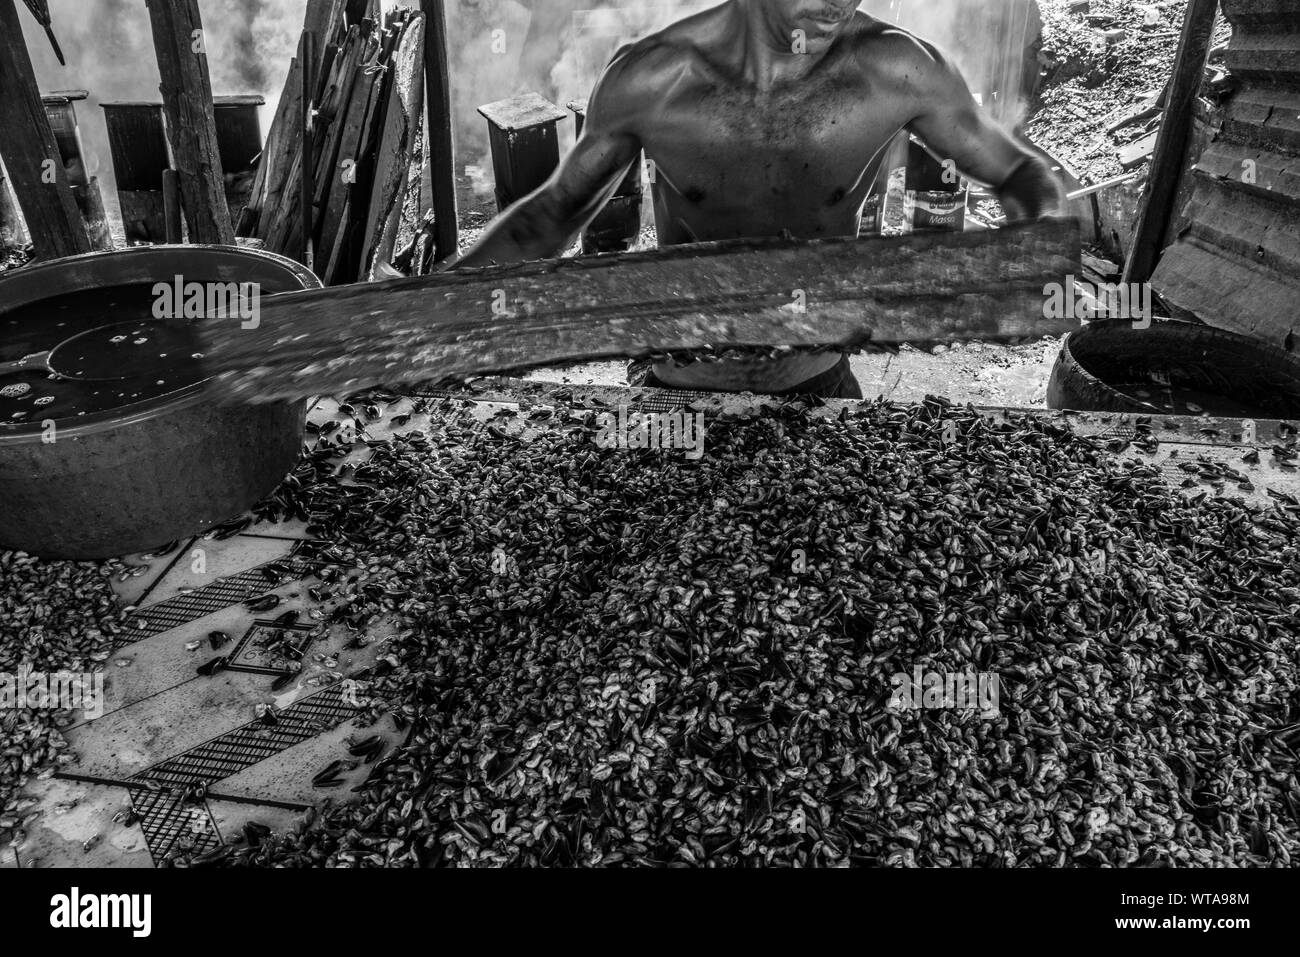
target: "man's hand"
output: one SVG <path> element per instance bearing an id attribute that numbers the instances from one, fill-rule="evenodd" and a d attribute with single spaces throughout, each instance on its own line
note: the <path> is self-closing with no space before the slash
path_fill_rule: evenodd
<path id="1" fill-rule="evenodd" d="M 935 47 L 909 37 L 916 50 L 909 58 L 907 81 L 925 110 L 908 125 L 940 159 L 952 159 L 963 173 L 994 188 L 1010 222 L 1068 216 L 1068 205 L 1063 187 L 1045 160 L 1016 140 L 994 122 L 980 109 L 959 71 Z"/>
<path id="2" fill-rule="evenodd" d="M 609 201 L 633 164 L 640 161 L 641 141 L 620 126 L 620 119 L 630 113 L 621 102 L 629 95 L 625 82 L 627 51 L 622 51 L 612 62 L 591 96 L 583 134 L 547 183 L 512 206 L 491 225 L 474 247 L 445 267 L 477 266 L 551 258 L 563 252 Z"/>

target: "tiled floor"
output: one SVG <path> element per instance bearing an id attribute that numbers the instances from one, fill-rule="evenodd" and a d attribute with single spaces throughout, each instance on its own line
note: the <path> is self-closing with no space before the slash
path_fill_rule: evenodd
<path id="1" fill-rule="evenodd" d="M 258 567 L 289 559 L 305 528 L 298 524 L 254 525 L 228 540 L 202 538 L 180 543 L 167 555 L 133 558 L 134 572 L 116 585 L 123 603 L 136 605 L 140 626 L 106 663 L 107 708 L 102 716 L 75 724 L 67 733 L 76 759 L 57 776 L 35 782 L 28 792 L 39 804 L 18 848 L 0 847 L 0 866 L 149 866 L 164 858 L 177 839 L 214 844 L 231 838 L 250 820 L 284 829 L 306 807 L 325 798 L 344 799 L 369 771 L 364 764 L 343 774 L 339 786 L 325 790 L 313 787 L 311 779 L 334 760 L 347 757 L 348 738 L 382 734 L 389 754 L 404 737 L 387 718 L 371 729 L 358 727 L 341 679 L 363 670 L 382 652 L 391 628 L 381 622 L 361 650 L 345 650 L 350 635 L 336 627 L 305 649 L 303 670 L 284 689 L 271 690 L 278 673 L 256 654 L 256 629 L 286 610 L 299 610 L 301 624 L 312 627 L 323 613 L 313 608 L 306 588 L 313 582 L 308 568 L 272 590 Z M 1300 492 L 1295 475 L 1270 464 L 1267 448 L 1277 440 L 1276 423 L 1257 423 L 1263 465 L 1242 464 L 1242 448 L 1231 442 L 1241 423 L 1181 420 L 1177 431 L 1159 427 L 1160 451 L 1152 459 L 1178 482 L 1186 477 L 1177 464 L 1204 455 L 1250 475 L 1263 501 L 1266 486 L 1294 495 Z M 476 386 L 476 404 L 464 411 L 478 425 L 506 404 L 545 404 L 555 386 L 537 382 L 493 381 Z M 634 402 L 643 394 L 616 387 L 567 385 L 562 400 L 581 404 L 592 398 L 605 407 Z M 1078 431 L 1113 436 L 1133 433 L 1128 419 L 1092 415 L 1069 419 Z M 270 590 L 282 598 L 271 612 L 251 613 L 241 601 Z M 334 402 L 321 401 L 309 416 L 316 424 L 342 418 Z M 219 654 L 230 656 L 230 669 L 202 678 L 195 670 Z M 702 404 L 709 409 L 744 407 L 746 399 L 709 397 Z M 270 727 L 259 718 L 259 706 L 273 705 L 279 721 Z M 231 641 L 216 652 L 207 638 L 212 631 L 224 632 Z M 390 416 L 410 410 L 408 399 L 386 410 Z M 416 415 L 404 429 L 427 428 L 427 421 Z M 184 793 L 198 782 L 206 786 L 205 797 Z M 371 438 L 384 438 L 387 428 L 371 424 Z M 1211 424 L 1220 430 L 1217 437 L 1199 431 Z M 823 413 L 837 414 L 834 402 Z"/>

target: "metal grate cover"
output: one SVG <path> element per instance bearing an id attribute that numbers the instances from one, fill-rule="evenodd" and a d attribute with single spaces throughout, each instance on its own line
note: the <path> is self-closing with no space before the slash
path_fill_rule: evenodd
<path id="1" fill-rule="evenodd" d="M 221 579 L 209 585 L 187 594 L 168 599 L 131 614 L 136 626 L 123 631 L 117 638 L 115 647 L 120 648 L 184 625 L 237 604 L 272 587 L 259 569 L 273 562 L 267 562 L 255 567 Z M 317 563 L 294 555 L 277 561 L 290 569 L 285 581 L 304 577 Z"/>

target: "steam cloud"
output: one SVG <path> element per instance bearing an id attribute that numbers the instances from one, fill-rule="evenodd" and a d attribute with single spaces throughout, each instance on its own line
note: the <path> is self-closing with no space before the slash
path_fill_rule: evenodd
<path id="1" fill-rule="evenodd" d="M 718 0 L 448 0 L 449 37 L 455 117 L 461 164 L 489 165 L 486 127 L 477 106 L 532 89 L 561 105 L 586 97 L 618 46 L 649 34 L 682 17 L 717 4 Z M 40 28 L 23 11 L 24 29 L 42 90 L 85 88 L 92 98 L 77 107 L 90 171 L 111 185 L 112 171 L 100 105 L 102 101 L 160 98 L 147 9 L 143 0 L 50 0 L 55 29 L 68 55 L 68 68 L 59 67 Z M 1022 53 L 1040 26 L 1034 0 L 863 0 L 862 10 L 908 28 L 948 50 L 996 115 L 1010 125 L 1023 118 L 1023 105 L 1016 93 Z M 200 0 L 215 94 L 258 93 L 268 98 L 262 122 L 269 124 L 301 29 L 306 0 Z M 385 0 L 386 7 L 418 5 L 418 0 Z M 562 137 L 572 139 L 572 123 L 562 124 Z"/>
<path id="2" fill-rule="evenodd" d="M 159 82 L 148 11 L 144 0 L 49 0 L 54 29 L 67 55 L 68 66 L 61 68 L 40 28 L 20 4 L 20 17 L 41 90 L 86 89 L 90 98 L 76 107 L 90 174 L 101 176 L 110 206 L 113 200 L 113 171 L 100 103 L 118 100 L 160 100 Z M 261 94 L 268 100 L 262 114 L 264 129 L 270 122 L 301 32 L 306 0 L 200 0 L 214 94 Z"/>

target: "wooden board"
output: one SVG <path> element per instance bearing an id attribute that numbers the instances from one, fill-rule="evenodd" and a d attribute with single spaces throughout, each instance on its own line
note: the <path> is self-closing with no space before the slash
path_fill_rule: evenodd
<path id="1" fill-rule="evenodd" d="M 351 27 L 344 44 L 336 55 L 318 113 L 318 125 L 323 134 L 323 143 L 316 170 L 316 193 L 315 200 L 319 213 L 323 214 L 328 202 L 329 194 L 336 182 L 339 145 L 355 87 L 355 76 L 364 48 L 359 27 Z M 316 232 L 321 233 L 319 217 Z"/>
<path id="2" fill-rule="evenodd" d="M 301 114 L 302 104 L 303 66 L 296 55 L 291 61 L 285 90 L 280 101 L 271 139 L 262 160 L 267 166 L 267 184 L 257 231 L 258 238 L 267 239 L 283 204 L 293 197 L 288 182 L 293 157 L 301 148 L 301 128 L 295 119 Z"/>
<path id="3" fill-rule="evenodd" d="M 354 87 L 346 114 L 340 118 L 339 146 L 328 201 L 321 215 L 320 246 L 317 259 L 328 264 L 322 277 L 327 284 L 337 281 L 351 281 L 355 276 L 355 267 L 343 278 L 342 251 L 350 225 L 350 198 L 357 185 L 364 147 L 364 140 L 382 85 L 382 72 L 372 69 L 378 58 L 378 45 L 372 41 L 365 44 L 362 62 L 368 65 L 362 72 Z"/>
<path id="4" fill-rule="evenodd" d="M 257 329 L 219 320 L 204 326 L 204 349 L 216 394 L 232 401 L 256 401 L 349 391 L 368 385 L 461 377 L 618 356 L 636 357 L 669 351 L 741 346 L 842 346 L 976 338 L 990 340 L 1059 334 L 1078 327 L 1077 321 L 1044 319 L 1045 286 L 1080 273 L 1078 225 L 1073 220 L 1042 222 L 1000 230 L 958 233 L 920 233 L 898 238 L 824 241 L 747 240 L 477 269 L 277 297 L 263 304 Z"/>
<path id="5" fill-rule="evenodd" d="M 257 163 L 256 175 L 250 199 L 239 224 L 238 235 L 248 237 L 265 238 L 271 214 L 282 192 L 287 156 L 292 144 L 286 140 L 291 129 L 291 119 L 301 98 L 301 68 L 296 57 L 291 60 L 284 90 L 278 102 L 276 114 L 269 131 L 266 143 Z"/>
<path id="6" fill-rule="evenodd" d="M 1155 131 L 1126 145 L 1119 150 L 1119 160 L 1122 167 L 1128 170 L 1146 161 L 1154 152 L 1159 135 L 1159 131 Z"/>
<path id="7" fill-rule="evenodd" d="M 359 281 L 373 281 L 376 277 L 379 266 L 390 262 L 394 253 L 424 100 L 423 70 L 424 14 L 414 13 L 406 24 L 390 65 L 392 73 L 384 116 L 384 124 L 376 158 L 376 168 L 364 241 Z"/>

